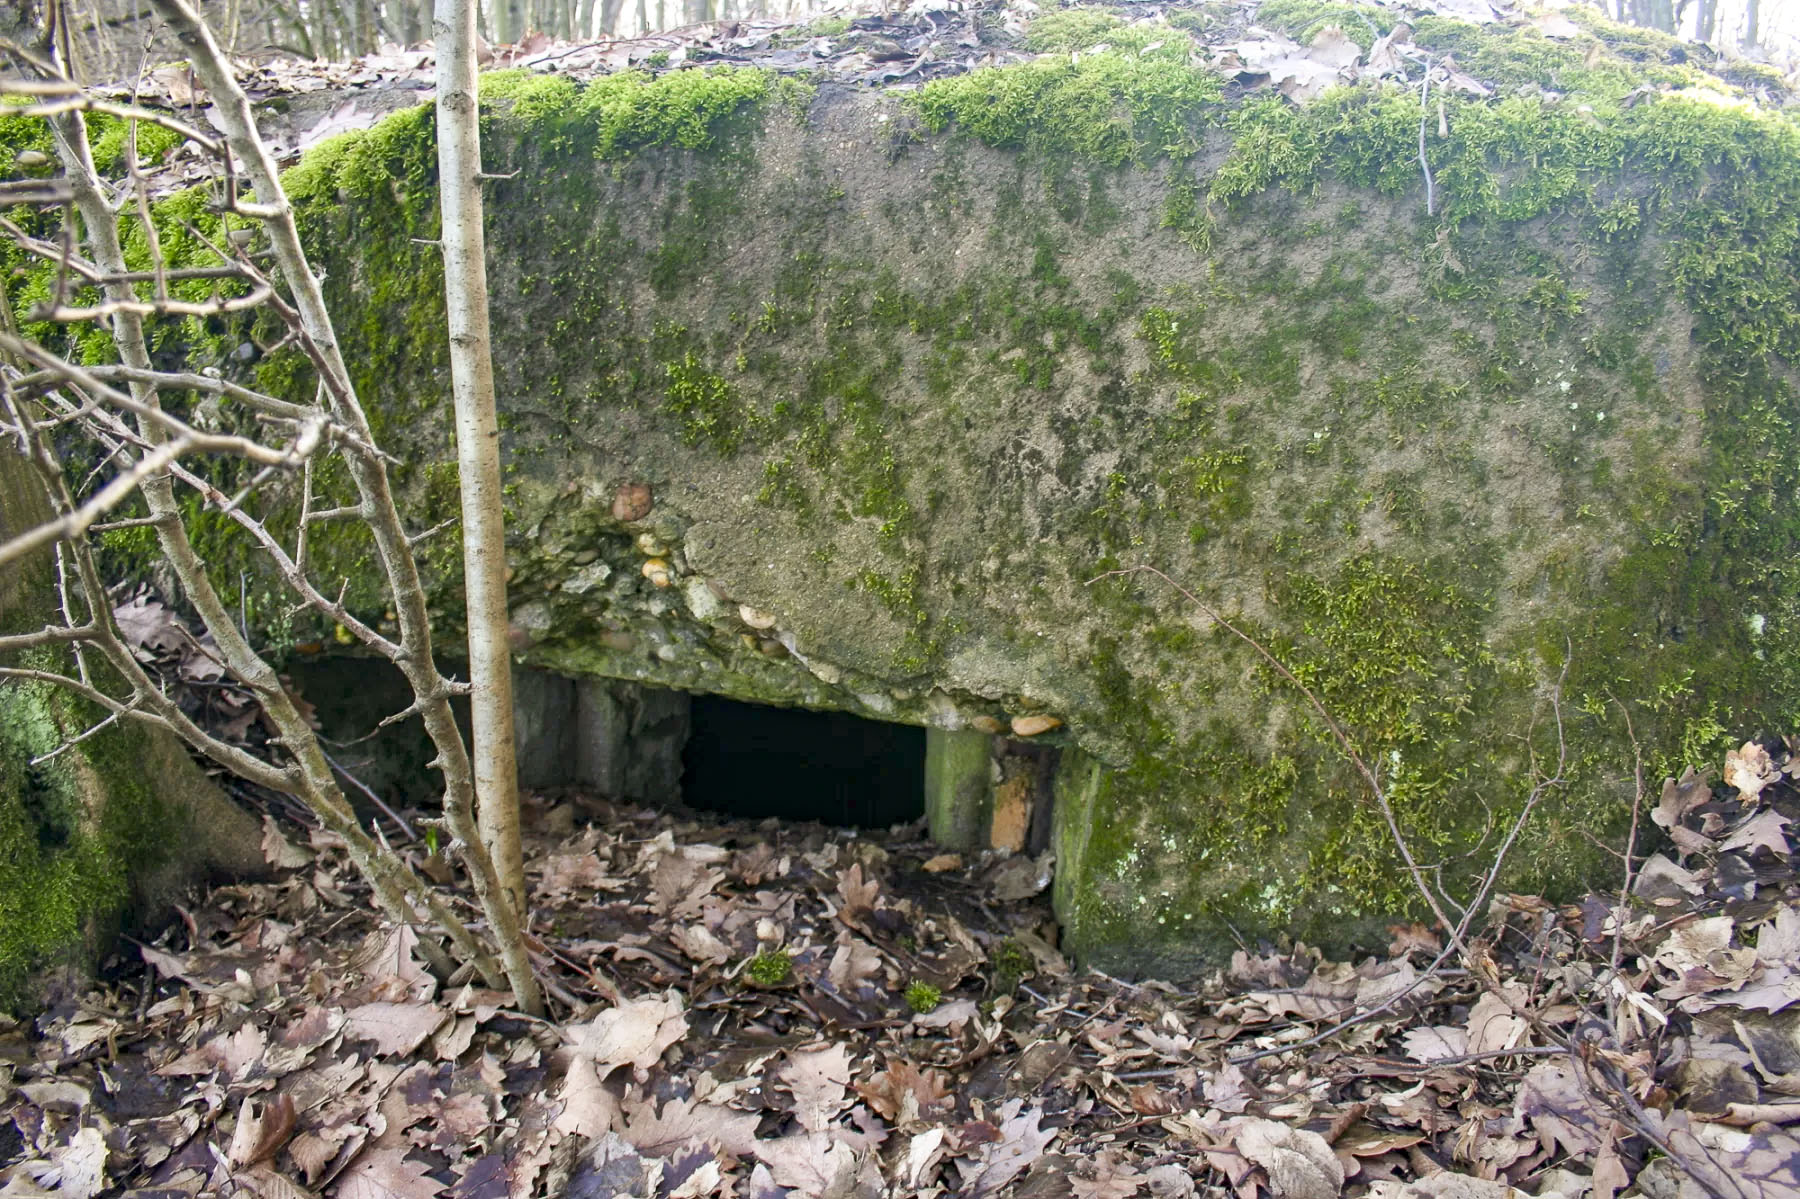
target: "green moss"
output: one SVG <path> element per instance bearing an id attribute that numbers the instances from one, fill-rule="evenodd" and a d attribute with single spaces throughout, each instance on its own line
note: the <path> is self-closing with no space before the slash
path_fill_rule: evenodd
<path id="1" fill-rule="evenodd" d="M 513 72 L 485 76 L 481 84 L 483 101 L 510 102 L 510 118 L 557 145 L 580 141 L 599 159 L 615 159 L 649 147 L 670 146 L 702 151 L 716 146 L 731 120 L 755 108 L 770 94 L 772 75 L 751 68 L 716 68 L 655 75 L 636 71 L 604 76 L 582 86 L 564 76 Z"/>
<path id="2" fill-rule="evenodd" d="M 1197 151 L 1204 126 L 1216 117 L 1223 86 L 1218 76 L 1162 58 L 1109 54 L 1086 55 L 1074 63 L 1046 58 L 1013 67 L 984 69 L 927 83 L 912 103 L 927 127 L 938 132 L 952 125 L 990 146 L 1030 151 L 1047 159 L 1072 155 L 1113 166 L 1148 161 L 1159 156 L 1184 157 Z"/>
<path id="3" fill-rule="evenodd" d="M 1163 211 L 1161 227 L 1174 230 L 1182 242 L 1197 253 L 1205 254 L 1210 250 L 1213 228 L 1212 216 L 1203 206 L 1197 187 L 1191 181 L 1183 180 L 1170 187 Z"/>
<path id="4" fill-rule="evenodd" d="M 776 988 L 787 984 L 793 977 L 793 957 L 783 950 L 770 950 L 758 954 L 748 960 L 744 968 L 744 977 L 756 986 L 766 988 Z"/>
<path id="5" fill-rule="evenodd" d="M 139 894 L 139 885 L 182 855 L 193 834 L 172 796 L 158 793 L 156 783 L 169 781 L 158 773 L 146 730 L 130 724 L 117 725 L 53 757 L 47 756 L 100 720 L 100 712 L 45 683 L 9 681 L 0 685 L 0 1011 L 27 1000 L 26 983 L 35 972 L 56 965 L 91 967 L 121 926 L 165 896 Z M 36 666 L 67 668 L 47 654 Z"/>
<path id="6" fill-rule="evenodd" d="M 680 419 L 682 439 L 689 444 L 710 444 L 719 454 L 728 456 L 735 453 L 755 422 L 755 417 L 738 398 L 735 388 L 720 376 L 705 370 L 691 350 L 685 352 L 680 360 L 666 363 L 667 384 L 664 401 L 668 410 Z"/>
<path id="7" fill-rule="evenodd" d="M 113 909 L 124 897 L 123 874 L 100 840 L 86 826 L 80 787 L 67 760 L 32 766 L 30 760 L 54 750 L 65 737 L 52 712 L 64 701 L 44 684 L 9 683 L 0 686 L 0 1007 L 9 1007 L 21 998 L 28 973 L 53 961 L 78 959 L 85 948 L 85 925 L 95 914 Z"/>
<path id="8" fill-rule="evenodd" d="M 1103 44 L 1111 49 L 1142 57 L 1154 57 L 1176 62 L 1186 61 L 1193 49 L 1192 39 L 1186 32 L 1156 19 L 1129 23 L 1114 13 L 1103 9 L 1072 7 L 1047 11 L 1032 21 L 1025 36 L 1025 48 L 1038 53 L 1085 51 Z"/>
<path id="9" fill-rule="evenodd" d="M 1286 34 L 1303 44 L 1308 43 L 1321 31 L 1330 26 L 1338 27 L 1366 49 L 1378 38 L 1391 32 L 1394 18 L 1386 9 L 1371 5 L 1324 2 L 1320 0 L 1267 0 L 1256 10 L 1255 19 L 1258 24 Z"/>
<path id="10" fill-rule="evenodd" d="M 903 997 L 909 1009 L 917 1014 L 928 1014 L 933 1011 L 941 1004 L 943 995 L 940 987 L 921 980 L 914 980 L 906 987 Z"/>
<path id="11" fill-rule="evenodd" d="M 1035 972 L 1035 960 L 1028 950 L 1016 940 L 1009 938 L 1002 941 L 995 947 L 990 956 L 993 973 L 990 994 L 1006 994 L 1012 992 L 1020 982 Z"/>

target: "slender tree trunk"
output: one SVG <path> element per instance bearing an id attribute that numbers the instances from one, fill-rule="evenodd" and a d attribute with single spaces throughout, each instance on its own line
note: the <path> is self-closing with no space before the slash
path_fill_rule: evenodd
<path id="1" fill-rule="evenodd" d="M 472 811 L 475 789 L 472 765 L 449 703 L 450 688 L 436 668 L 429 615 L 417 563 L 384 466 L 370 455 L 350 454 L 344 456 L 392 596 L 400 646 L 394 659 L 412 687 L 424 725 L 439 755 L 436 763 L 445 780 L 445 820 L 460 849 L 485 914 L 489 917 L 517 1003 L 535 1015 L 543 1006 L 523 943 L 518 909 L 509 903 Z M 324 394 L 332 413 L 363 443 L 374 440 L 338 343 L 318 277 L 313 274 L 273 158 L 257 130 L 249 101 L 208 29 L 186 0 L 153 0 L 214 100 L 213 118 L 240 162 L 257 199 L 252 212 L 263 221 L 278 265 L 292 292 L 292 302 L 318 365 Z"/>
<path id="2" fill-rule="evenodd" d="M 523 36 L 526 14 L 523 0 L 495 0 L 493 12 L 494 31 L 496 39 L 503 44 L 514 44 Z"/>
<path id="3" fill-rule="evenodd" d="M 1745 32 L 1741 43 L 1744 49 L 1754 49 L 1760 44 L 1760 0 L 1748 0 L 1746 11 L 1746 19 Z"/>
<path id="4" fill-rule="evenodd" d="M 1698 40 L 1709 45 L 1713 43 L 1717 33 L 1718 0 L 1700 0 L 1697 16 L 1696 33 Z"/>
<path id="5" fill-rule="evenodd" d="M 485 254 L 477 89 L 475 0 L 438 0 L 434 24 L 437 53 L 437 137 L 445 283 L 461 494 L 465 582 L 478 825 L 503 895 L 523 929 L 527 910 L 520 833 L 506 583 L 506 565 L 499 439 L 492 366 Z M 513 937 L 511 952 L 502 938 L 503 957 L 516 991 L 526 985 L 533 993 L 519 1001 L 534 1010 L 540 1004 L 521 938 Z"/>

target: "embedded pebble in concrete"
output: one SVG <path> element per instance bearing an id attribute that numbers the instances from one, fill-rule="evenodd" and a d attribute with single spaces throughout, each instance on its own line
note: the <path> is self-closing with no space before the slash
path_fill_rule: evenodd
<path id="1" fill-rule="evenodd" d="M 646 484 L 622 484 L 615 491 L 611 506 L 611 513 L 614 519 L 623 522 L 642 520 L 649 515 L 653 507 L 652 488 Z"/>
<path id="2" fill-rule="evenodd" d="M 1013 734 L 1020 737 L 1032 737 L 1055 729 L 1061 726 L 1062 722 L 1059 718 L 1041 715 L 1015 716 L 1010 723 Z"/>
<path id="3" fill-rule="evenodd" d="M 563 583 L 562 590 L 571 594 L 582 595 L 604 584 L 612 576 L 612 569 L 605 561 L 593 561 L 570 575 Z"/>

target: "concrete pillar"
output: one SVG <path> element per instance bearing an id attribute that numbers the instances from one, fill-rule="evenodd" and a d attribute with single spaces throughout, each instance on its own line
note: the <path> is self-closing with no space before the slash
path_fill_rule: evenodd
<path id="1" fill-rule="evenodd" d="M 542 789 L 576 782 L 570 769 L 575 749 L 574 722 L 570 719 L 577 702 L 577 686 L 574 680 L 542 670 L 515 668 L 513 672 L 515 739 L 519 786 L 526 789 Z"/>
<path id="2" fill-rule="evenodd" d="M 576 683 L 573 779 L 613 798 L 671 802 L 679 798 L 682 753 L 689 729 L 689 696 L 683 692 L 606 679 L 583 679 Z"/>
<path id="3" fill-rule="evenodd" d="M 975 852 L 988 847 L 992 814 L 992 737 L 984 733 L 926 728 L 925 807 L 931 839 L 947 849 Z"/>

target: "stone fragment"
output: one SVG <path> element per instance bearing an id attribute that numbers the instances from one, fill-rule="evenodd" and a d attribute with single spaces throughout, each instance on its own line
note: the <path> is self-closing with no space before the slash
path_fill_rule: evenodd
<path id="1" fill-rule="evenodd" d="M 515 650 L 528 649 L 543 637 L 553 625 L 554 618 L 547 605 L 540 601 L 529 601 L 513 609 L 509 615 L 508 641 Z"/>
<path id="2" fill-rule="evenodd" d="M 670 586 L 673 578 L 667 561 L 659 558 L 650 558 L 644 562 L 640 569 L 642 576 L 651 582 L 654 587 L 663 588 Z"/>
<path id="3" fill-rule="evenodd" d="M 723 606 L 703 578 L 690 578 L 683 583 L 682 591 L 688 607 L 695 619 L 703 623 L 709 623 L 724 612 Z"/>
<path id="4" fill-rule="evenodd" d="M 1025 848 L 1031 815 L 1030 779 L 1024 775 L 1017 775 L 1004 781 L 995 788 L 988 840 L 990 848 L 1017 854 Z"/>
<path id="5" fill-rule="evenodd" d="M 605 561 L 593 561 L 574 572 L 563 582 L 562 591 L 578 595 L 582 595 L 601 586 L 611 577 L 612 569 Z"/>
<path id="6" fill-rule="evenodd" d="M 983 733 L 996 734 L 1002 732 L 1005 726 L 1000 720 L 990 715 L 977 715 L 968 720 L 969 727 Z"/>
<path id="7" fill-rule="evenodd" d="M 649 515 L 653 507 L 653 497 L 651 488 L 648 484 L 636 483 L 620 484 L 615 491 L 611 506 L 611 514 L 615 520 L 626 522 L 642 520 Z"/>

